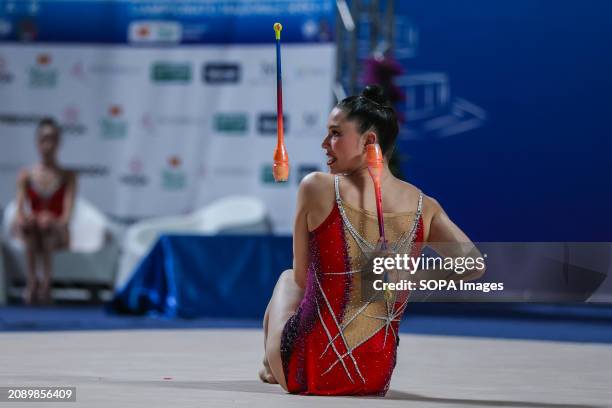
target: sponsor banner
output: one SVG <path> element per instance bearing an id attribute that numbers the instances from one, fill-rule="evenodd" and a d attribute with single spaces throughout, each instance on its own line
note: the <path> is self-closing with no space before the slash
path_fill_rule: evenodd
<path id="1" fill-rule="evenodd" d="M 291 166 L 289 181 L 280 185 L 273 181 L 271 168 L 276 139 L 276 94 L 273 40 L 264 45 L 164 47 L 109 47 L 102 45 L 27 45 L 4 44 L 0 53 L 0 77 L 11 78 L 0 86 L 0 139 L 4 148 L 0 149 L 0 207 L 14 198 L 16 177 L 19 169 L 37 161 L 35 133 L 37 123 L 45 116 L 55 117 L 63 131 L 60 161 L 79 173 L 79 192 L 105 212 L 119 219 L 130 220 L 189 212 L 227 195 L 251 195 L 261 198 L 267 206 L 276 233 L 290 233 L 292 226 L 296 194 L 300 180 L 311 171 L 325 170 L 325 156 L 320 146 L 331 105 L 335 47 L 328 43 L 304 44 L 284 44 L 283 51 L 285 75 L 283 79 L 284 125 Z M 297 66 L 314 67 L 318 64 L 323 68 L 301 72 Z"/>
<path id="2" fill-rule="evenodd" d="M 45 0 L 40 2 L 7 2 L 3 8 L 0 20 L 0 41 L 19 41 L 65 43 L 124 44 L 143 46 L 193 44 L 238 44 L 269 43 L 272 34 L 272 24 L 282 16 L 283 31 L 282 36 L 284 43 L 330 43 L 333 39 L 334 12 L 335 2 L 331 0 L 302 0 L 298 2 L 291 0 L 218 0 L 177 2 L 173 0 L 140 1 L 117 0 L 112 2 L 96 1 Z"/>

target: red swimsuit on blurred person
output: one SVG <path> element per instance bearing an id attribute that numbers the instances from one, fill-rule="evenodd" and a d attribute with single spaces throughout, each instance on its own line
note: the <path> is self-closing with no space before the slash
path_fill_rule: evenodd
<path id="1" fill-rule="evenodd" d="M 59 186 L 54 191 L 49 194 L 40 193 L 33 184 L 30 176 L 29 176 L 26 183 L 26 192 L 32 213 L 32 214 L 37 215 L 45 211 L 50 213 L 57 218 L 62 216 L 64 208 L 64 198 L 67 188 L 67 184 L 65 180 L 62 180 Z"/>

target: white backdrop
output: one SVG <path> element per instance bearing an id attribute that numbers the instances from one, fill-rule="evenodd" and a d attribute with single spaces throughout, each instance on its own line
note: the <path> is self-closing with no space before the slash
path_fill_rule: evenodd
<path id="1" fill-rule="evenodd" d="M 63 164 L 80 171 L 79 192 L 110 215 L 127 220 L 159 215 L 188 212 L 218 197 L 230 194 L 252 194 L 262 198 L 269 207 L 276 233 L 290 233 L 298 182 L 305 173 L 324 168 L 325 159 L 320 144 L 325 133 L 326 118 L 331 107 L 335 47 L 332 43 L 284 44 L 282 49 L 284 106 L 286 118 L 286 141 L 291 163 L 289 183 L 272 183 L 271 167 L 276 135 L 275 48 L 271 44 L 218 46 L 187 45 L 164 48 L 144 48 L 116 45 L 28 45 L 0 44 L 0 205 L 4 205 L 14 197 L 17 170 L 36 161 L 35 128 L 38 118 L 48 115 L 55 117 L 65 129 L 60 157 Z"/>

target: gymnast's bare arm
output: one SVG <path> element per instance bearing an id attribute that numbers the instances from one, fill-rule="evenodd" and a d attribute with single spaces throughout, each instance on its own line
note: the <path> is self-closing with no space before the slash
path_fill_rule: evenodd
<path id="1" fill-rule="evenodd" d="M 315 172 L 306 176 L 301 182 L 299 186 L 293 235 L 294 269 L 294 274 L 297 285 L 305 289 L 308 264 L 309 250 L 308 246 L 309 238 L 309 232 L 317 228 L 325 219 L 329 214 L 333 208 L 334 203 L 333 176 L 322 172 Z"/>
<path id="2" fill-rule="evenodd" d="M 424 203 L 424 237 L 426 244 L 443 257 L 466 257 L 477 258 L 483 256 L 467 235 L 451 220 L 441 206 L 435 199 L 425 196 Z M 486 269 L 475 266 L 474 268 L 457 277 L 463 280 L 473 280 L 482 277 Z"/>

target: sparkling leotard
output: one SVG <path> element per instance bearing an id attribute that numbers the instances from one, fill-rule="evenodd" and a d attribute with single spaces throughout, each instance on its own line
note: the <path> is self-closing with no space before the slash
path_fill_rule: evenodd
<path id="1" fill-rule="evenodd" d="M 309 242 L 310 255 L 305 295 L 296 312 L 285 325 L 281 342 L 281 356 L 289 393 L 321 395 L 386 395 L 395 365 L 399 324 L 408 299 L 406 292 L 403 297 L 396 294 L 389 298 L 367 298 L 362 291 L 362 284 L 369 284 L 362 277 L 362 270 L 371 257 L 378 239 L 378 227 L 376 213 L 353 207 L 341 200 L 339 189 L 339 176 L 334 179 L 336 202 L 332 211 L 323 223 L 310 233 Z M 420 193 L 416 211 L 399 213 L 385 213 L 385 231 L 392 253 L 419 255 L 423 239 L 422 208 L 422 194 Z"/>

